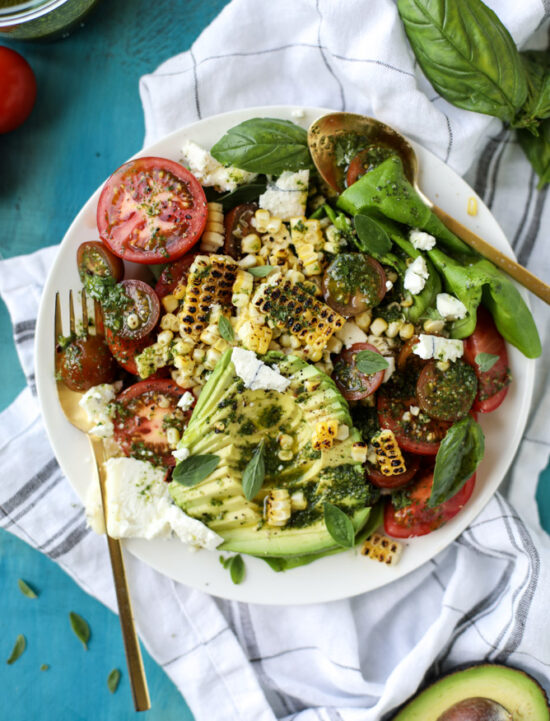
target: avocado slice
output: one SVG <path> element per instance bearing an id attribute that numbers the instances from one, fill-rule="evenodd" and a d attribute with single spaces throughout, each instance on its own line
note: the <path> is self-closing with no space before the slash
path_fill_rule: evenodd
<path id="1" fill-rule="evenodd" d="M 392 721 L 436 721 L 453 706 L 466 699 L 479 698 L 493 700 L 509 712 L 513 721 L 550 721 L 550 710 L 545 692 L 532 677 L 520 670 L 500 665 L 487 664 L 474 666 L 450 674 L 438 680 L 415 697 L 394 717 Z M 464 717 L 456 716 L 457 720 Z"/>
<path id="2" fill-rule="evenodd" d="M 326 528 L 323 511 L 325 500 L 333 503 L 347 513 L 357 532 L 363 527 L 369 516 L 371 502 L 362 465 L 354 462 L 351 455 L 353 444 L 361 440 L 359 433 L 353 426 L 348 405 L 329 376 L 299 358 L 271 352 L 261 359 L 291 381 L 287 391 L 247 389 L 236 374 L 229 350 L 224 353 L 203 389 L 179 446 L 187 448 L 191 455 L 216 454 L 220 459 L 218 466 L 205 480 L 190 488 L 174 481 L 168 486 L 173 499 L 187 514 L 204 522 L 225 540 L 220 549 L 266 557 L 291 557 L 319 553 L 338 548 Z M 263 519 L 263 502 L 269 490 L 286 488 L 290 495 L 300 492 L 307 503 L 305 508 L 294 511 L 284 527 L 269 526 Z M 242 474 L 260 440 L 264 442 L 265 479 L 261 490 L 253 500 L 246 499 L 242 487 Z M 350 428 L 349 436 L 326 450 L 312 450 L 312 438 L 316 423 L 333 419 Z M 292 458 L 282 460 L 279 455 L 281 433 L 291 438 Z"/>

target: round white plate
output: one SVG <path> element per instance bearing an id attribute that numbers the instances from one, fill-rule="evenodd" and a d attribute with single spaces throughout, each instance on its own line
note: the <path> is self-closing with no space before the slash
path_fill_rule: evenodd
<path id="1" fill-rule="evenodd" d="M 463 511 L 445 526 L 427 536 L 410 540 L 397 567 L 387 567 L 350 550 L 284 573 L 276 573 L 262 560 L 246 557 L 246 580 L 235 586 L 219 562 L 219 552 L 190 551 L 178 540 L 129 540 L 124 543 L 126 549 L 159 571 L 185 584 L 228 599 L 267 604 L 301 604 L 329 601 L 351 596 L 383 586 L 410 572 L 428 561 L 454 540 L 482 509 L 497 489 L 513 458 L 525 426 L 533 388 L 534 362 L 523 357 L 515 348 L 509 347 L 510 364 L 514 380 L 504 403 L 498 411 L 481 419 L 486 438 L 486 454 L 478 473 L 476 487 L 470 501 Z M 55 290 L 66 298 L 69 288 L 80 288 L 75 259 L 77 246 L 84 241 L 97 239 L 96 212 L 99 188 L 80 211 L 65 236 L 45 287 L 39 314 L 36 338 L 36 373 L 38 393 L 48 435 L 61 467 L 82 500 L 92 477 L 92 467 L 87 439 L 68 423 L 58 403 L 53 366 L 53 312 Z M 434 202 L 501 250 L 513 256 L 511 248 L 498 224 L 478 197 L 478 213 L 474 218 L 466 214 L 467 202 L 475 193 L 458 175 L 427 150 L 413 143 L 418 154 L 421 171 L 420 186 Z M 277 117 L 294 120 L 306 127 L 318 117 L 330 111 L 320 108 L 303 109 L 284 105 L 235 111 L 203 120 L 177 131 L 142 151 L 135 156 L 152 155 L 181 160 L 179 149 L 185 136 L 209 148 L 232 126 L 252 117 Z"/>

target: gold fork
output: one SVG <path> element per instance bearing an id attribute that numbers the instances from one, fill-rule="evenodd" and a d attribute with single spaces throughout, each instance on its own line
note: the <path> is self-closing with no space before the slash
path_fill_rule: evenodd
<path id="1" fill-rule="evenodd" d="M 106 533 L 119 613 L 128 670 L 135 711 L 147 711 L 150 707 L 150 700 L 140 647 L 135 627 L 126 577 L 122 549 L 120 541 L 111 537 Z M 57 379 L 57 387 L 60 404 L 69 422 L 80 430 L 86 433 L 90 430 L 91 425 L 84 410 L 78 405 L 83 393 L 70 390 L 62 380 Z M 106 459 L 103 440 L 87 435 L 95 458 L 100 486 L 105 525 L 107 529 L 105 479 L 103 463 Z M 57 352 L 58 338 L 63 335 L 59 293 L 56 293 L 55 310 L 54 363 L 57 371 Z M 80 295 L 81 299 L 82 335 L 88 335 L 88 315 L 86 295 L 83 290 Z M 71 335 L 76 334 L 75 311 L 72 291 L 69 291 L 69 318 Z M 102 319 L 100 305 L 94 301 L 94 310 L 96 331 L 102 327 Z"/>

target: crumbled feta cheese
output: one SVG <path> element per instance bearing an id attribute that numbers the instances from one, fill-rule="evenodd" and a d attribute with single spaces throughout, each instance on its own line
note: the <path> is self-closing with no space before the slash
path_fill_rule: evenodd
<path id="1" fill-rule="evenodd" d="M 301 108 L 297 109 L 294 109 L 291 113 L 292 117 L 299 120 L 304 118 L 305 116 L 305 110 Z"/>
<path id="2" fill-rule="evenodd" d="M 431 335 L 419 334 L 419 341 L 413 348 L 413 353 L 424 359 L 430 359 L 432 358 L 443 361 L 455 361 L 463 355 L 464 349 L 463 341 L 459 339 L 449 339 Z"/>
<path id="3" fill-rule="evenodd" d="M 464 318 L 467 312 L 466 306 L 457 298 L 447 293 L 441 293 L 437 295 L 436 302 L 436 306 L 438 311 L 443 318 L 449 320 L 456 320 Z"/>
<path id="4" fill-rule="evenodd" d="M 182 448 L 178 448 L 172 452 L 173 457 L 177 460 L 176 461 L 180 462 L 187 459 L 188 458 L 190 454 L 189 449 L 185 447 L 180 447 Z"/>
<path id="5" fill-rule="evenodd" d="M 410 413 L 414 416 L 418 416 L 420 411 L 420 410 L 419 406 L 415 406 L 411 405 L 409 409 Z"/>
<path id="6" fill-rule="evenodd" d="M 367 343 L 367 336 L 354 321 L 348 320 L 342 327 L 335 332 L 335 336 L 344 343 L 345 347 L 348 348 L 357 343 Z"/>
<path id="7" fill-rule="evenodd" d="M 236 374 L 243 380 L 245 387 L 254 390 L 264 389 L 265 390 L 276 390 L 283 393 L 288 387 L 291 381 L 279 373 L 268 366 L 258 359 L 253 351 L 238 348 L 234 348 L 232 352 L 232 361 L 234 365 Z"/>
<path id="8" fill-rule="evenodd" d="M 179 400 L 177 406 L 184 411 L 189 410 L 193 405 L 195 401 L 193 394 L 188 391 L 185 391 Z"/>
<path id="9" fill-rule="evenodd" d="M 383 378 L 382 383 L 386 383 L 391 377 L 395 370 L 395 359 L 392 355 L 384 358 L 388 363 L 388 367 L 385 369 Z"/>
<path id="10" fill-rule="evenodd" d="M 212 186 L 221 191 L 233 191 L 241 184 L 250 182 L 256 177 L 256 173 L 251 173 L 231 166 L 226 168 L 214 158 L 209 152 L 190 140 L 185 140 L 182 149 L 182 160 L 203 186 Z"/>
<path id="11" fill-rule="evenodd" d="M 274 216 L 288 222 L 292 217 L 300 217 L 305 216 L 309 178 L 309 170 L 301 170 L 297 172 L 284 171 L 275 181 L 270 181 L 265 192 L 259 198 L 259 207 L 267 210 Z"/>
<path id="12" fill-rule="evenodd" d="M 79 402 L 80 407 L 84 410 L 90 423 L 95 424 L 89 431 L 90 434 L 98 437 L 107 438 L 113 436 L 114 428 L 112 420 L 114 413 L 114 408 L 112 404 L 116 396 L 122 387 L 122 383 L 119 381 L 113 384 L 101 384 L 92 387 L 84 394 Z"/>
<path id="13" fill-rule="evenodd" d="M 224 540 L 199 521 L 188 516 L 172 502 L 167 485 L 164 481 L 165 471 L 147 462 L 131 458 L 110 458 L 104 465 L 106 476 L 105 480 L 107 528 L 110 535 L 114 538 L 169 538 L 176 535 L 185 543 L 198 547 L 203 547 L 212 550 Z M 98 489 L 89 492 L 90 507 L 87 500 L 87 518 L 96 524 Z M 94 496 L 97 502 L 93 506 Z"/>
<path id="14" fill-rule="evenodd" d="M 405 274 L 404 283 L 404 288 L 409 291 L 413 295 L 417 295 L 422 291 L 429 276 L 428 269 L 425 260 L 422 256 L 418 256 L 408 267 Z"/>
<path id="15" fill-rule="evenodd" d="M 435 237 L 430 234 L 425 232 L 418 229 L 412 229 L 409 233 L 409 239 L 415 249 L 420 250 L 430 250 L 436 245 L 436 241 Z"/>
<path id="16" fill-rule="evenodd" d="M 393 288 L 393 283 L 391 280 L 387 280 L 385 285 L 387 293 L 388 292 Z"/>

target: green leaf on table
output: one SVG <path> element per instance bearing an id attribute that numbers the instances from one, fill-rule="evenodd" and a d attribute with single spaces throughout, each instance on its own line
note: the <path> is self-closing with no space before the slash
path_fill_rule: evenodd
<path id="1" fill-rule="evenodd" d="M 398 10 L 405 27 L 406 33 L 421 68 L 428 79 L 439 94 L 449 102 L 458 107 L 494 116 L 511 123 L 527 98 L 528 86 L 524 65 L 512 37 L 494 12 L 479 0 L 398 0 Z"/>
<path id="2" fill-rule="evenodd" d="M 237 585 L 243 582 L 245 575 L 245 565 L 240 553 L 231 557 L 229 561 L 228 566 L 230 572 L 230 576 L 233 583 Z"/>
<path id="3" fill-rule="evenodd" d="M 355 363 L 357 370 L 366 375 L 370 375 L 386 369 L 389 367 L 388 361 L 378 352 L 367 350 L 362 350 L 355 354 Z"/>
<path id="4" fill-rule="evenodd" d="M 42 664 L 40 667 L 40 671 L 44 671 L 49 670 L 50 667 L 49 664 Z"/>
<path id="5" fill-rule="evenodd" d="M 233 190 L 218 197 L 216 201 L 222 204 L 223 213 L 226 213 L 230 210 L 238 205 L 254 201 L 265 192 L 267 185 L 267 181 L 265 178 L 262 180 L 256 179 L 254 182 L 240 186 Z"/>
<path id="6" fill-rule="evenodd" d="M 520 53 L 525 68 L 528 85 L 528 96 L 526 101 L 513 124 L 515 128 L 527 127 L 533 135 L 537 136 L 539 132 L 538 128 L 540 120 L 550 117 L 550 55 L 548 51 L 529 50 Z"/>
<path id="7" fill-rule="evenodd" d="M 324 518 L 326 527 L 333 540 L 339 545 L 345 548 L 353 548 L 355 541 L 355 532 L 353 524 L 347 514 L 335 505 L 329 502 L 324 502 Z"/>
<path id="8" fill-rule="evenodd" d="M 118 687 L 121 678 L 121 674 L 120 670 L 115 668 L 109 674 L 107 680 L 107 684 L 108 688 L 111 693 L 115 693 Z"/>
<path id="9" fill-rule="evenodd" d="M 212 454 L 203 454 L 189 457 L 177 464 L 172 475 L 173 480 L 185 486 L 190 487 L 196 485 L 209 476 L 217 467 L 220 460 L 219 456 Z"/>
<path id="10" fill-rule="evenodd" d="M 268 275 L 276 268 L 270 265 L 265 265 L 261 266 L 257 266 L 246 269 L 250 273 L 254 276 L 260 278 L 266 277 Z"/>
<path id="11" fill-rule="evenodd" d="M 477 365 L 480 371 L 484 373 L 489 371 L 495 364 L 499 360 L 500 356 L 488 353 L 478 353 L 475 358 L 475 362 Z"/>
<path id="12" fill-rule="evenodd" d="M 354 216 L 354 222 L 357 233 L 357 237 L 356 244 L 361 251 L 369 254 L 375 257 L 383 256 L 391 250 L 392 244 L 390 237 L 384 228 L 371 217 L 365 214 L 358 214 Z"/>
<path id="13" fill-rule="evenodd" d="M 36 599 L 38 596 L 37 592 L 29 585 L 22 579 L 18 579 L 18 586 L 22 594 L 31 599 Z"/>
<path id="14" fill-rule="evenodd" d="M 255 118 L 246 121 L 230 129 L 211 149 L 212 156 L 221 163 L 227 166 L 233 166 L 251 172 L 278 175 L 285 171 L 295 171 L 314 168 L 308 147 L 306 130 L 288 120 L 265 118 Z"/>
<path id="15" fill-rule="evenodd" d="M 265 476 L 264 447 L 264 442 L 263 438 L 253 452 L 252 456 L 243 473 L 242 480 L 242 485 L 244 494 L 247 499 L 251 500 L 257 495 L 263 484 Z"/>
<path id="16" fill-rule="evenodd" d="M 90 637 L 90 629 L 88 623 L 78 614 L 74 612 L 70 612 L 69 617 L 71 627 L 74 633 L 81 642 L 86 650 L 89 650 L 87 645 Z"/>
<path id="17" fill-rule="evenodd" d="M 234 333 L 232 325 L 228 318 L 224 315 L 220 315 L 218 322 L 218 328 L 220 335 L 223 339 L 229 343 L 234 342 Z"/>
<path id="18" fill-rule="evenodd" d="M 438 506 L 454 496 L 474 473 L 484 454 L 484 435 L 480 426 L 470 415 L 453 425 L 447 432 L 437 453 L 431 494 L 427 505 L 431 507 Z"/>
<path id="19" fill-rule="evenodd" d="M 21 634 L 17 636 L 14 646 L 10 655 L 7 660 L 7 664 L 11 665 L 22 655 L 26 647 L 26 638 Z"/>
<path id="20" fill-rule="evenodd" d="M 538 129 L 539 134 L 536 138 L 529 130 L 523 129 L 517 131 L 517 137 L 520 145 L 525 154 L 539 178 L 538 188 L 542 189 L 546 184 L 550 183 L 550 117 L 541 123 Z"/>

